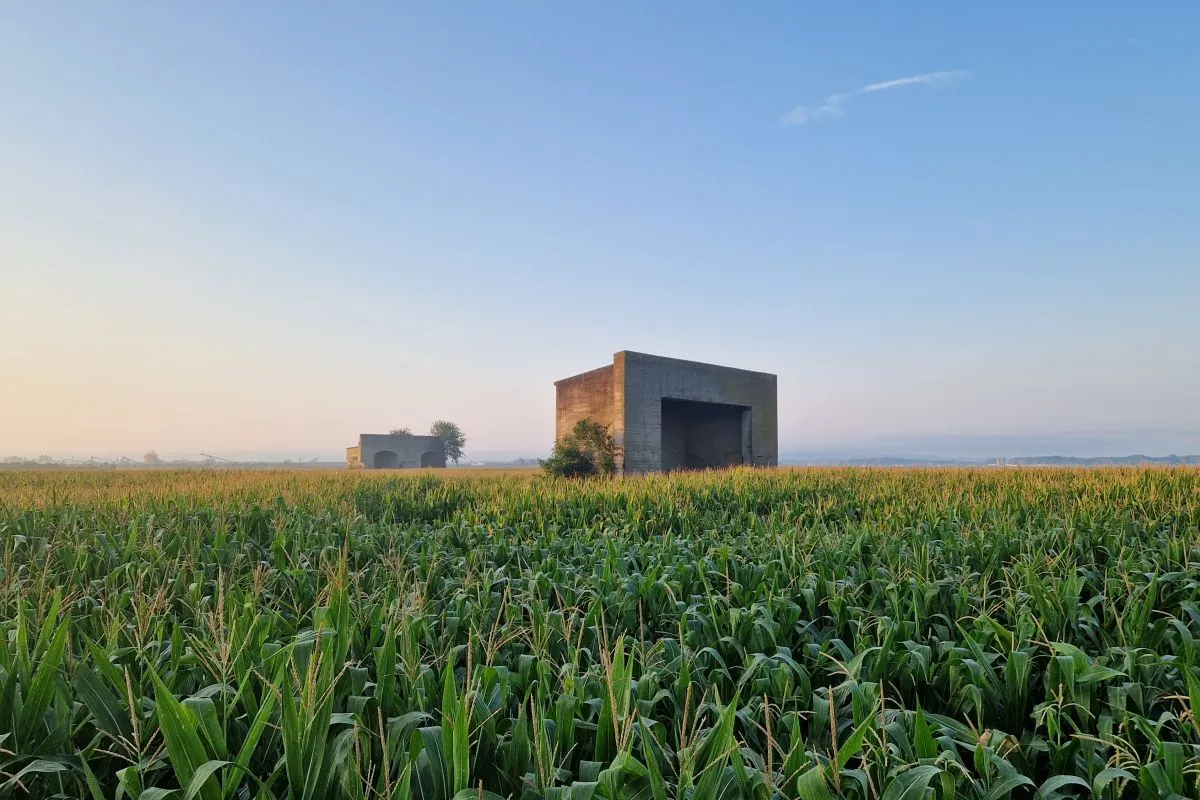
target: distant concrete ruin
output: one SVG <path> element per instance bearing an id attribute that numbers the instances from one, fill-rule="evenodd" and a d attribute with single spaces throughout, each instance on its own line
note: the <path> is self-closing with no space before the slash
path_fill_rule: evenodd
<path id="1" fill-rule="evenodd" d="M 402 434 L 359 434 L 358 445 L 345 448 L 347 467 L 353 469 L 443 468 L 447 465 L 441 439 L 435 436 L 421 436 Z"/>
<path id="2" fill-rule="evenodd" d="M 778 462 L 777 399 L 777 377 L 771 374 L 623 351 L 616 353 L 612 364 L 556 382 L 556 439 L 561 440 L 583 418 L 607 426 L 617 448 L 617 472 L 634 473 L 726 467 L 737 465 L 775 466 Z"/>

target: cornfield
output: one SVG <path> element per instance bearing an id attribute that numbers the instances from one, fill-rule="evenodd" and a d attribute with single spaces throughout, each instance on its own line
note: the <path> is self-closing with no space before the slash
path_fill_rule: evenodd
<path id="1" fill-rule="evenodd" d="M 294 472 L 0 472 L 0 796 L 149 800 L 399 798 L 422 800 L 815 799 L 1198 798 L 1200 786 L 1200 472 L 1193 470 L 743 470 L 578 484 L 525 475 L 450 477 Z"/>

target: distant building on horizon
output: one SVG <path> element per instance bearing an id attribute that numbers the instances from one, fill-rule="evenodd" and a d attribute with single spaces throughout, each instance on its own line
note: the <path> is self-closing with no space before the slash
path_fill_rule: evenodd
<path id="1" fill-rule="evenodd" d="M 447 467 L 442 440 L 435 436 L 422 436 L 406 434 L 359 434 L 358 445 L 346 447 L 346 466 L 351 469 L 443 468 Z"/>

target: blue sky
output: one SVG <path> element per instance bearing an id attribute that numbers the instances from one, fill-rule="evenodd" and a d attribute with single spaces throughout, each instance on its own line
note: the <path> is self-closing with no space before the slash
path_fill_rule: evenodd
<path id="1" fill-rule="evenodd" d="M 553 436 L 553 379 L 603 364 L 623 348 L 778 372 L 783 450 L 938 437 L 1118 436 L 1122 446 L 1185 450 L 1200 428 L 1200 157 L 1200 7 L 1193 2 L 1056 4 L 564 3 L 359 4 L 218 2 L 185 4 L 9 4 L 0 14 L 0 281 L 0 415 L 21 423 L 0 431 L 0 452 L 335 453 L 359 432 L 450 417 L 466 427 L 474 453 L 542 453 Z"/>

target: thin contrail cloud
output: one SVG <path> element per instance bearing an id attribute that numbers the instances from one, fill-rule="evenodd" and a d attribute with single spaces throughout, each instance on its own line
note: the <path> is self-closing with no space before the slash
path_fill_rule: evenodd
<path id="1" fill-rule="evenodd" d="M 785 124 L 802 125 L 810 122 L 835 119 L 843 115 L 843 105 L 845 101 L 857 95 L 887 91 L 915 85 L 938 85 L 948 83 L 968 76 L 969 72 L 962 70 L 948 70 L 931 72 L 872 83 L 853 91 L 833 94 L 826 97 L 820 104 L 809 106 L 796 106 L 781 119 Z"/>

